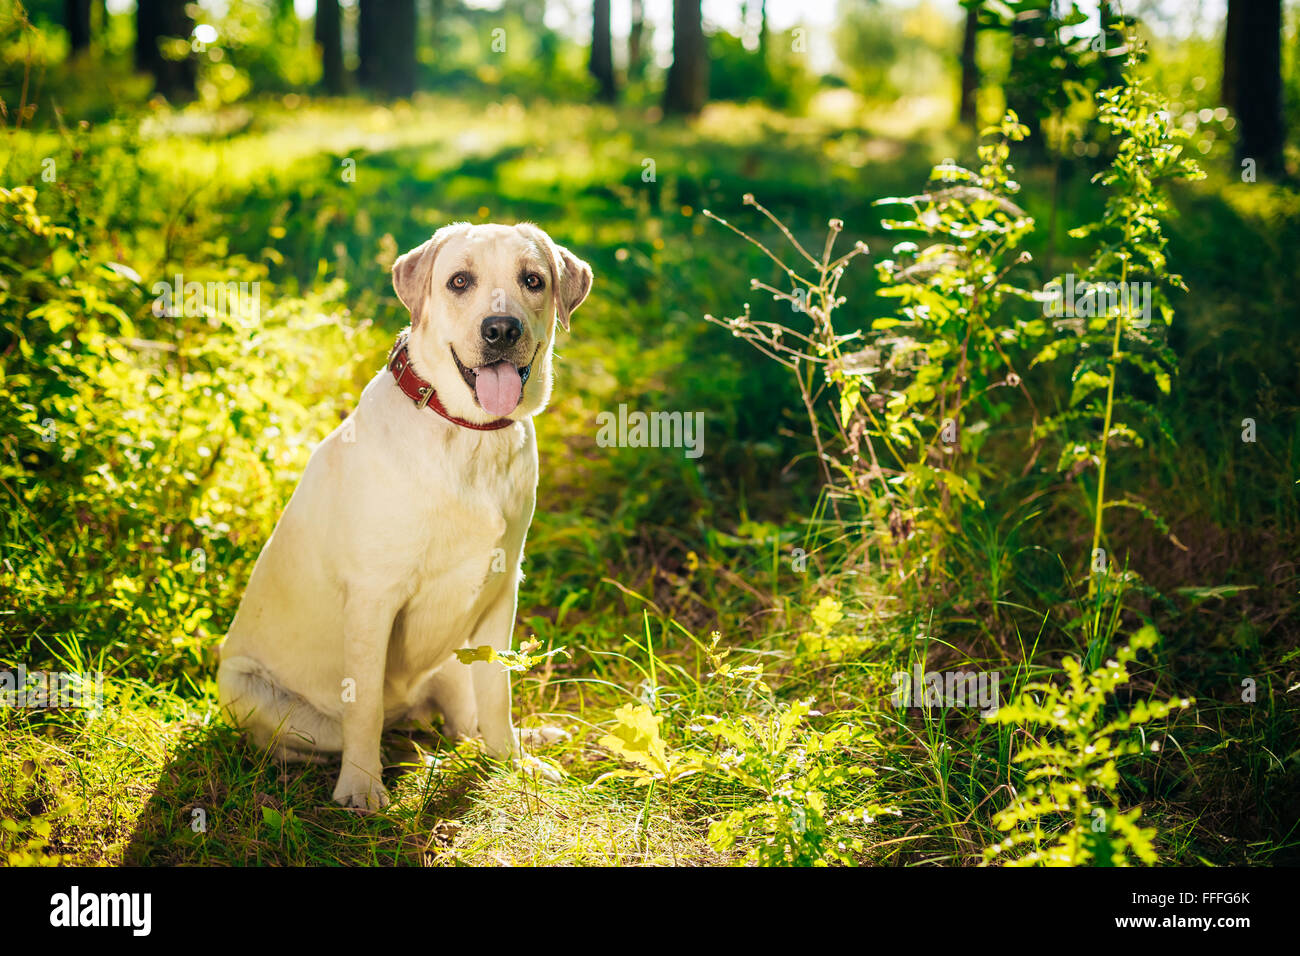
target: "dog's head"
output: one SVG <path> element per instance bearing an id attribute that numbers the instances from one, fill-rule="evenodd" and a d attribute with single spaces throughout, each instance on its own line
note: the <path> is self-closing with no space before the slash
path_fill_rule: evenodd
<path id="1" fill-rule="evenodd" d="M 592 282 L 592 269 L 535 226 L 457 223 L 440 228 L 428 241 L 399 257 L 392 268 L 395 293 L 412 314 L 408 347 L 414 370 L 433 385 L 444 407 L 454 416 L 481 423 L 504 417 L 519 420 L 539 412 L 549 400 L 556 322 L 568 330 L 571 314 L 586 297 Z"/>

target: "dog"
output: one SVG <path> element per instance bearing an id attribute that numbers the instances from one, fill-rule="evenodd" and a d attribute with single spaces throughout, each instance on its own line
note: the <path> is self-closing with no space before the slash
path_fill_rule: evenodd
<path id="1" fill-rule="evenodd" d="M 218 688 L 220 706 L 255 743 L 285 760 L 322 762 L 341 753 L 341 768 L 332 798 L 344 806 L 381 810 L 391 800 L 381 780 L 381 733 L 396 723 L 441 712 L 448 737 L 480 735 L 490 756 L 519 761 L 520 747 L 512 722 L 509 675 L 497 662 L 460 663 L 455 650 L 487 645 L 501 652 L 511 646 L 525 537 L 534 513 L 539 465 L 532 417 L 549 403 L 557 323 L 564 331 L 592 285 L 592 269 L 536 226 L 454 223 L 394 261 L 394 292 L 410 313 L 410 328 L 399 337 L 386 366 L 367 384 L 354 411 L 314 451 L 296 489 L 260 555 L 221 649 Z"/>

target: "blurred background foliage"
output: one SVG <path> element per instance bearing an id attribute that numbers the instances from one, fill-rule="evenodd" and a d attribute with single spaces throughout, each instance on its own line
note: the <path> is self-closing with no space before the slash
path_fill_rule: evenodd
<path id="1" fill-rule="evenodd" d="M 78 715 L 0 712 L 6 850 L 26 863 L 61 854 L 83 862 L 428 861 L 406 838 L 430 836 L 427 815 L 458 817 L 483 840 L 465 858 L 595 862 L 635 845 L 634 861 L 710 860 L 706 825 L 743 803 L 734 778 L 708 776 L 623 839 L 647 794 L 610 785 L 611 798 L 566 790 L 566 812 L 606 836 L 543 837 L 522 813 L 507 838 L 492 829 L 516 798 L 478 778 L 479 798 L 408 782 L 410 815 L 345 831 L 366 838 L 345 852 L 332 817 L 308 814 L 309 837 L 264 822 L 258 805 L 269 789 L 283 806 L 329 802 L 325 774 L 274 784 L 235 758 L 212 707 L 216 650 L 256 556 L 316 443 L 347 414 L 407 316 L 391 294 L 390 263 L 447 221 L 535 221 L 594 265 L 596 288 L 563 342 L 555 403 L 538 422 L 544 471 L 518 631 L 574 656 L 518 683 L 522 714 L 576 714 L 595 740 L 627 702 L 658 708 L 671 744 L 684 747 L 700 714 L 803 722 L 802 697 L 876 735 L 842 734 L 845 767 L 895 761 L 888 795 L 830 772 L 791 807 L 747 784 L 794 861 L 825 855 L 822 838 L 783 831 L 823 793 L 860 816 L 814 815 L 864 862 L 979 862 L 1015 783 L 1010 733 L 958 715 L 885 710 L 887 674 L 921 659 L 931 670 L 967 665 L 1042 680 L 1068 653 L 1093 666 L 1128 633 L 1151 623 L 1161 634 L 1127 698 L 1195 696 L 1197 710 L 1167 718 L 1168 759 L 1125 757 L 1113 802 L 1145 806 L 1166 862 L 1294 861 L 1300 796 L 1295 693 L 1300 374 L 1297 5 L 888 0 L 613 3 L 511 1 L 355 0 L 347 3 L 0 0 L 0 329 L 1 665 L 106 671 L 114 713 L 106 730 Z M 1120 146 L 1098 119 L 1097 92 L 1117 84 L 1131 35 L 1146 48 L 1140 68 L 1207 178 L 1173 186 L 1166 254 L 1188 289 L 1171 289 L 1173 392 L 1159 404 L 1165 435 L 1112 461 L 1108 482 L 1139 506 L 1111 513 L 1106 543 L 1127 574 L 1104 641 L 1085 628 L 1093 468 L 1062 476 L 1027 437 L 1036 414 L 1069 411 L 1076 382 L 1066 365 L 1019 369 L 1034 408 L 1007 389 L 973 406 L 962 436 L 963 468 L 934 465 L 941 484 L 977 493 L 831 518 L 800 392 L 787 373 L 702 316 L 741 314 L 788 325 L 801 317 L 749 283 L 789 285 L 780 268 L 701 214 L 708 208 L 775 249 L 785 236 L 741 198 L 750 193 L 816 252 L 831 218 L 843 221 L 840 250 L 860 241 L 903 271 L 940 235 L 891 235 L 876 201 L 944 188 L 931 169 L 978 168 L 979 132 L 1013 108 L 1029 135 L 1008 145 L 1018 206 L 1033 222 L 1008 282 L 1030 292 L 1089 264 L 1094 244 L 1069 232 L 1102 217 L 1106 194 L 1092 183 Z M 619 406 L 706 411 L 706 455 L 698 460 L 595 445 L 595 414 Z M 918 283 L 918 301 L 963 301 L 952 273 L 898 275 L 864 260 L 843 273 L 840 326 L 875 342 L 904 313 L 880 285 Z M 155 284 L 258 282 L 261 311 L 157 312 Z M 249 839 L 192 840 L 176 811 L 217 791 Z M 715 628 L 746 662 L 766 666 L 772 694 L 728 683 L 702 649 Z M 993 328 L 1014 336 L 1042 318 L 1041 302 L 1007 293 Z M 575 744 L 565 766 L 584 782 L 610 763 Z M 881 392 L 927 396 L 905 370 L 879 374 Z M 972 206 L 925 199 L 949 234 Z M 113 770 L 113 734 L 136 745 L 134 762 Z M 737 825 L 723 828 L 744 851 L 766 843 Z M 791 755 L 753 751 L 744 759 L 778 767 Z"/>

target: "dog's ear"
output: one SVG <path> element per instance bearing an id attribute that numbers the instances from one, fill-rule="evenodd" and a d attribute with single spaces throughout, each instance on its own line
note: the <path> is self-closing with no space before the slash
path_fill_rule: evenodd
<path id="1" fill-rule="evenodd" d="M 593 279 L 592 269 L 586 262 L 576 257 L 566 248 L 557 244 L 539 227 L 526 223 L 516 227 L 540 243 L 546 252 L 555 296 L 556 315 L 566 333 L 570 328 L 570 315 L 584 301 L 590 290 Z"/>
<path id="2" fill-rule="evenodd" d="M 411 325 L 413 329 L 420 324 L 425 300 L 429 291 L 435 259 L 438 250 L 452 233 L 468 224 L 455 223 L 438 229 L 431 238 L 420 245 L 397 258 L 392 269 L 392 278 L 394 289 L 399 299 L 411 314 Z"/>
<path id="3" fill-rule="evenodd" d="M 562 326 L 567 333 L 570 327 L 570 315 L 586 298 L 592 285 L 593 275 L 591 267 L 584 261 L 576 257 L 566 248 L 553 243 L 558 265 L 559 276 L 556 284 L 557 290 L 557 315 Z"/>

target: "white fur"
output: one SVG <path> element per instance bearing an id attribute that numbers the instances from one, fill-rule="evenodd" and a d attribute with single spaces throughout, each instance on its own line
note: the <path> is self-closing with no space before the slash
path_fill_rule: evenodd
<path id="1" fill-rule="evenodd" d="M 518 757 L 518 741 L 512 726 L 509 675 L 498 663 L 460 664 L 454 650 L 486 644 L 503 651 L 511 645 L 524 540 L 535 506 L 539 462 L 531 416 L 543 409 L 549 396 L 556 313 L 565 321 L 590 288 L 590 269 L 534 227 L 456 225 L 446 228 L 394 265 L 396 291 L 413 313 L 409 347 L 413 369 L 434 385 L 449 413 L 478 423 L 490 420 L 455 366 L 449 347 L 471 365 L 483 316 L 505 309 L 525 324 L 519 352 L 537 355 L 512 425 L 495 431 L 468 430 L 413 404 L 385 368 L 368 383 L 353 414 L 318 446 L 261 556 L 221 649 L 219 702 L 256 743 L 287 759 L 316 759 L 341 751 L 343 763 L 333 798 L 344 805 L 378 808 L 389 803 L 381 776 L 380 737 L 383 728 L 438 706 L 452 735 L 480 733 L 494 757 Z M 550 275 L 542 294 L 529 292 L 517 281 L 521 261 Z M 467 267 L 478 277 L 475 289 L 459 296 L 445 288 L 449 276 Z"/>

